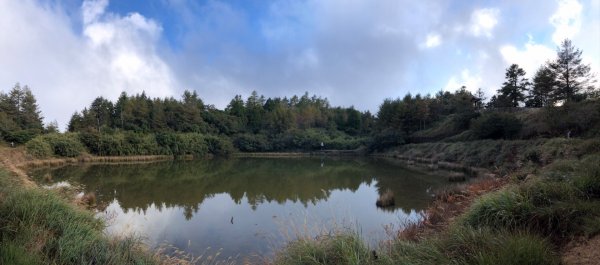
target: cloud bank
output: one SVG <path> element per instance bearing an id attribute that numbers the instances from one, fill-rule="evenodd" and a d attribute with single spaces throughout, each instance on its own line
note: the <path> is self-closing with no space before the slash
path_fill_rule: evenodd
<path id="1" fill-rule="evenodd" d="M 63 128 L 73 112 L 81 109 L 99 95 L 115 100 L 121 91 L 136 93 L 144 91 L 151 97 L 179 96 L 184 89 L 195 89 L 205 101 L 223 108 L 235 94 L 248 95 L 253 89 L 267 96 L 286 96 L 308 92 L 328 97 L 334 105 L 355 106 L 360 109 L 375 111 L 384 98 L 402 96 L 407 93 L 434 93 L 440 89 L 453 90 L 464 85 L 473 91 L 481 87 L 490 95 L 501 85 L 506 67 L 517 62 L 531 76 L 540 64 L 554 57 L 557 43 L 568 37 L 584 51 L 584 60 L 597 69 L 600 65 L 600 4 L 595 0 L 521 1 L 514 0 L 492 3 L 486 1 L 308 0 L 229 1 L 221 0 L 171 0 L 149 1 L 137 6 L 126 1 L 90 0 L 55 1 L 51 0 L 0 0 L 0 89 L 7 91 L 17 82 L 30 85 L 48 122 L 57 119 Z"/>

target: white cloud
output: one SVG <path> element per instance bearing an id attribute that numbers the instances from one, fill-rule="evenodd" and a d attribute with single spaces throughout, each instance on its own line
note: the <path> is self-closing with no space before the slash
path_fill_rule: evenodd
<path id="1" fill-rule="evenodd" d="M 451 77 L 444 88 L 445 91 L 454 91 L 462 87 L 462 86 L 466 86 L 467 90 L 474 92 L 478 89 L 482 87 L 483 81 L 482 77 L 478 74 L 473 75 L 469 69 L 463 69 L 460 74 L 461 75 L 455 76 L 457 75 Z"/>
<path id="2" fill-rule="evenodd" d="M 121 91 L 136 93 L 144 91 L 150 96 L 157 97 L 172 96 L 177 84 L 169 67 L 159 55 L 158 43 L 162 28 L 157 23 L 137 13 L 133 13 L 123 16 L 106 12 L 108 0 L 84 1 L 81 6 L 82 32 L 75 31 L 72 24 L 79 20 L 69 17 L 56 6 L 41 5 L 36 1 L 25 0 L 21 1 L 0 1 L 0 69 L 0 88 L 5 91 L 11 88 L 17 82 L 29 85 L 36 96 L 41 109 L 48 122 L 57 119 L 62 128 L 66 125 L 71 114 L 87 105 L 97 96 L 103 96 L 115 100 Z"/>
<path id="3" fill-rule="evenodd" d="M 424 42 L 425 47 L 429 48 L 433 48 L 439 46 L 441 43 L 442 42 L 441 37 L 439 34 L 433 33 L 431 33 L 427 35 L 425 43 Z"/>
<path id="4" fill-rule="evenodd" d="M 474 36 L 478 37 L 483 36 L 490 38 L 493 37 L 492 31 L 498 23 L 498 19 L 500 12 L 500 10 L 496 8 L 485 8 L 483 9 L 479 9 L 474 11 L 471 16 L 470 27 L 470 33 Z"/>
<path id="5" fill-rule="evenodd" d="M 513 45 L 502 45 L 499 50 L 507 66 L 511 64 L 517 64 L 526 71 L 527 75 L 531 77 L 539 67 L 549 60 L 553 60 L 556 55 L 555 50 L 543 45 L 535 43 L 530 36 L 530 40 L 524 45 L 523 49 L 519 49 Z"/>
<path id="6" fill-rule="evenodd" d="M 553 15 L 549 19 L 550 22 L 555 28 L 552 38 L 555 44 L 560 44 L 563 40 L 567 38 L 571 39 L 580 32 L 581 24 L 581 15 L 583 7 L 577 0 L 560 0 L 559 3 L 558 8 Z"/>
<path id="7" fill-rule="evenodd" d="M 105 11 L 105 10 L 109 3 L 108 0 L 97 0 L 95 1 L 84 1 L 82 4 L 82 15 L 84 24 L 88 24 L 98 19 Z"/>

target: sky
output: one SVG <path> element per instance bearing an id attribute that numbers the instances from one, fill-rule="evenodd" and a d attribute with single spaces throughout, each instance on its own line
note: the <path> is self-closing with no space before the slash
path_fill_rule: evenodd
<path id="1" fill-rule="evenodd" d="M 144 92 L 151 97 L 180 97 L 184 90 L 195 90 L 206 103 L 223 109 L 236 94 L 247 96 L 254 90 L 268 97 L 283 97 L 306 92 L 328 98 L 333 106 L 352 106 L 375 113 L 384 99 L 401 97 L 408 93 L 433 94 L 441 90 L 453 91 L 464 85 L 472 92 L 481 87 L 489 98 L 503 83 L 505 68 L 517 62 L 530 78 L 541 64 L 555 58 L 557 46 L 567 37 L 583 52 L 583 59 L 597 73 L 600 68 L 600 0 L 518 0 L 497 1 L 427 0 L 416 1 L 394 0 L 64 0 L 0 0 L 0 90 L 7 93 L 16 83 L 29 86 L 37 99 L 46 122 L 57 121 L 63 129 L 73 113 L 81 110 L 99 95 L 115 101 L 122 91 L 132 94 Z"/>

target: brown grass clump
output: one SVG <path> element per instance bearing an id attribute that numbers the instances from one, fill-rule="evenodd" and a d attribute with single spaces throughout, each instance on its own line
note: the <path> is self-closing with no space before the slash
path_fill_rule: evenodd
<path id="1" fill-rule="evenodd" d="M 45 182 L 52 182 L 52 175 L 51 175 L 48 173 L 44 175 L 43 178 Z"/>
<path id="2" fill-rule="evenodd" d="M 96 196 L 94 192 L 91 192 L 84 194 L 82 198 L 81 199 L 82 203 L 86 205 L 92 207 L 90 206 L 95 206 L 97 202 Z"/>
<path id="3" fill-rule="evenodd" d="M 395 204 L 394 197 L 394 193 L 389 189 L 388 189 L 377 199 L 376 204 L 377 207 L 387 207 L 394 206 Z"/>

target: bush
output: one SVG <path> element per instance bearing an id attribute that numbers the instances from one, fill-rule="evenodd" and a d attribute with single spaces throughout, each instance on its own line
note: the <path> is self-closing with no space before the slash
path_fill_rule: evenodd
<path id="1" fill-rule="evenodd" d="M 257 134 L 242 134 L 235 137 L 233 142 L 234 146 L 238 149 L 243 152 L 259 152 L 270 151 L 272 148 L 269 141 L 265 135 Z"/>
<path id="2" fill-rule="evenodd" d="M 198 157 L 205 156 L 209 152 L 209 148 L 204 135 L 196 133 L 188 133 L 186 134 L 177 134 L 178 146 L 178 152 L 174 153 L 176 155 L 192 155 Z"/>
<path id="3" fill-rule="evenodd" d="M 67 133 L 63 134 L 57 133 L 49 134 L 43 136 L 43 138 L 52 148 L 55 155 L 65 157 L 75 157 L 80 155 L 85 149 L 81 143 L 76 133 Z"/>
<path id="4" fill-rule="evenodd" d="M 480 139 L 513 139 L 517 137 L 522 127 L 521 121 L 514 115 L 509 113 L 492 112 L 490 113 L 486 113 L 476 119 L 472 122 L 471 129 L 476 137 Z"/>
<path id="5" fill-rule="evenodd" d="M 8 142 L 13 142 L 16 144 L 22 144 L 27 142 L 35 137 L 40 134 L 39 130 L 19 130 L 15 131 L 5 132 L 3 138 Z"/>
<path id="6" fill-rule="evenodd" d="M 229 139 L 227 138 L 210 135 L 208 135 L 205 139 L 206 143 L 208 147 L 208 152 L 214 155 L 221 156 L 227 156 L 233 153 L 235 149 L 234 149 L 233 145 Z"/>
<path id="7" fill-rule="evenodd" d="M 400 145 L 405 143 L 405 137 L 404 133 L 392 129 L 388 129 L 375 134 L 369 146 L 369 151 L 382 151 L 388 148 Z"/>
<path id="8" fill-rule="evenodd" d="M 39 136 L 27 142 L 26 147 L 28 153 L 37 158 L 43 158 L 48 157 L 53 155 L 53 149 L 51 145 L 42 137 Z"/>

